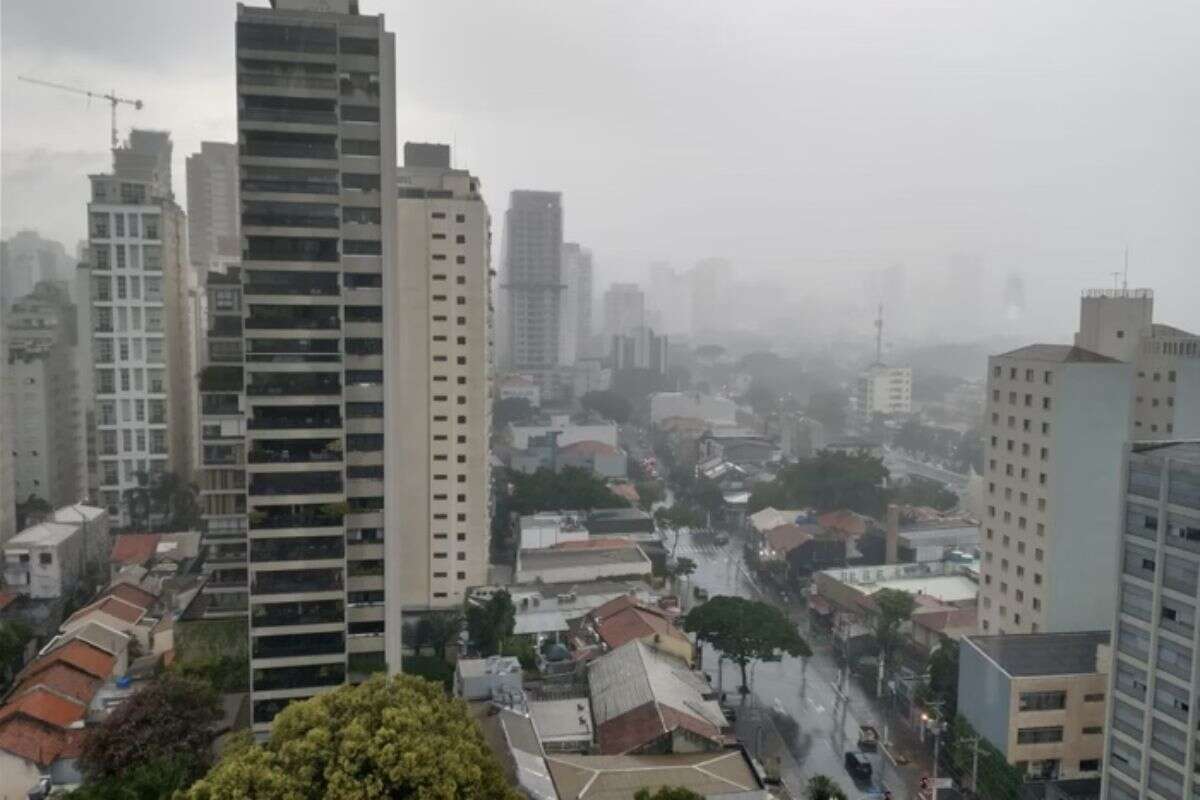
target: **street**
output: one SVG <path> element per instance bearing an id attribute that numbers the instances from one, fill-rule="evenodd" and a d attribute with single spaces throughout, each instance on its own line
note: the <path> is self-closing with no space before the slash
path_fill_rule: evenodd
<path id="1" fill-rule="evenodd" d="M 751 693 L 743 698 L 738 695 L 739 670 L 735 664 L 726 662 L 718 675 L 719 654 L 706 647 L 702 657 L 702 666 L 728 695 L 728 702 L 738 706 L 736 729 L 750 751 L 766 764 L 777 757 L 783 782 L 796 797 L 801 797 L 803 784 L 813 775 L 824 774 L 839 782 L 850 798 L 867 797 L 888 788 L 896 799 L 917 798 L 916 784 L 929 767 L 923 750 L 910 745 L 903 750 L 915 763 L 898 768 L 881 751 L 866 754 L 873 767 L 873 782 L 855 781 L 846 771 L 843 760 L 846 750 L 856 750 L 860 724 L 874 724 L 882 734 L 887 717 L 853 679 L 845 680 L 844 690 L 839 689 L 839 668 L 828 642 L 808 634 L 807 616 L 802 607 L 793 603 L 785 606 L 775 592 L 760 583 L 745 566 L 742 552 L 743 538 L 733 534 L 725 545 L 717 545 L 712 536 L 681 531 L 675 555 L 692 559 L 698 567 L 686 582 L 687 604 L 692 604 L 691 587 L 700 586 L 712 596 L 720 594 L 744 596 L 780 606 L 797 624 L 815 653 L 808 661 L 786 656 L 780 661 L 753 664 L 749 673 Z M 892 730 L 893 738 L 913 738 L 911 730 Z M 666 534 L 668 551 L 676 545 L 673 533 Z"/>

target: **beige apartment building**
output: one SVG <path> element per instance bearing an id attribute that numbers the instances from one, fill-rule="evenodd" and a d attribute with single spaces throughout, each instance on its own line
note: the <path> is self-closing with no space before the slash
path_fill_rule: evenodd
<path id="1" fill-rule="evenodd" d="M 1074 340 L 1077 346 L 1135 365 L 1131 427 L 1131 438 L 1141 441 L 1200 437 L 1200 335 L 1153 321 L 1153 292 L 1149 288 L 1134 289 L 1099 289 L 1085 291 L 1081 300 L 1080 326 Z"/>
<path id="2" fill-rule="evenodd" d="M 985 427 L 985 450 L 981 573 L 979 613 L 981 634 L 1000 634 L 1100 630 L 1111 624 L 1115 600 L 1112 581 L 1087 578 L 1115 574 L 1116 550 L 1111 543 L 1113 524 L 1120 510 L 1122 449 L 1128 434 L 1134 366 L 1079 347 L 1037 344 L 989 358 Z"/>
<path id="3" fill-rule="evenodd" d="M 1002 636 L 966 636 L 961 640 L 959 674 L 959 710 L 979 735 L 986 739 L 1031 780 L 1094 778 L 1100 775 L 1104 745 L 1105 702 L 1111 658 L 1108 631 Z"/>
<path id="4" fill-rule="evenodd" d="M 891 367 L 881 364 L 873 364 L 860 375 L 856 387 L 856 396 L 861 424 L 867 424 L 874 414 L 891 415 L 912 413 L 912 370 L 908 367 Z"/>
<path id="5" fill-rule="evenodd" d="M 399 623 L 401 613 L 461 607 L 469 588 L 486 583 L 490 527 L 490 490 L 488 448 L 491 419 L 490 217 L 477 178 L 464 170 L 451 168 L 449 146 L 407 143 L 404 148 L 404 166 L 397 171 L 397 264 L 385 281 L 385 350 L 391 371 L 385 387 L 387 408 L 404 409 L 387 420 L 385 471 L 395 492 L 385 505 L 385 526 L 389 534 L 382 545 L 385 567 L 388 630 Z M 388 648 L 399 648 L 399 637 L 388 637 Z M 398 662 L 399 649 L 388 654 L 389 664 Z"/>

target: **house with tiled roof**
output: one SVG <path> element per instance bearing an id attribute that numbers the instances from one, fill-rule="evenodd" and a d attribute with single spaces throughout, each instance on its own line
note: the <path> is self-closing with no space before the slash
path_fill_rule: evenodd
<path id="1" fill-rule="evenodd" d="M 691 669 L 687 662 L 635 640 L 594 660 L 588 668 L 588 682 L 599 752 L 605 755 L 646 754 L 717 751 L 734 742 L 731 729 L 718 703 L 716 691 L 700 673 Z"/>
<path id="2" fill-rule="evenodd" d="M 684 632 L 675 625 L 675 615 L 663 609 L 644 604 L 630 596 L 620 596 L 598 607 L 584 616 L 576 630 L 576 641 L 580 648 L 597 647 L 604 652 L 613 651 L 632 641 L 640 641 L 650 647 L 670 654 L 691 665 L 694 659 L 694 645 Z"/>
<path id="3" fill-rule="evenodd" d="M 161 539 L 161 534 L 148 533 L 150 534 L 119 534 L 115 537 L 109 558 L 111 574 L 114 578 L 122 568 L 135 565 L 147 567 L 156 554 L 158 545 Z"/>

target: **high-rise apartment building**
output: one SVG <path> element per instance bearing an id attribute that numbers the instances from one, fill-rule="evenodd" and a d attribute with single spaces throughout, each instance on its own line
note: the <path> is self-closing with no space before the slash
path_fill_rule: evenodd
<path id="1" fill-rule="evenodd" d="M 1074 338 L 1077 346 L 1135 365 L 1131 434 L 1134 440 L 1169 439 L 1200 437 L 1200 336 L 1168 325 L 1153 323 L 1153 292 L 1149 289 L 1097 289 L 1085 291 L 1081 300 L 1080 327 Z"/>
<path id="2" fill-rule="evenodd" d="M 503 272 L 501 286 L 501 341 L 502 365 L 511 371 L 531 374 L 543 381 L 559 364 L 559 344 L 564 286 L 562 274 L 563 240 L 563 214 L 561 193 L 555 192 L 518 190 L 511 193 L 509 207 L 505 215 Z"/>
<path id="3" fill-rule="evenodd" d="M 612 337 L 625 335 L 646 324 L 645 295 L 636 283 L 616 283 L 610 284 L 603 297 L 604 331 L 610 342 Z"/>
<path id="4" fill-rule="evenodd" d="M 1096 577 L 1113 574 L 1115 557 L 1110 527 L 1119 510 L 1121 452 L 1127 436 L 1133 366 L 1078 347 L 1036 344 L 989 358 L 985 428 L 985 482 L 979 617 L 981 632 L 993 634 L 1102 630 L 1110 624 L 1116 595 L 1111 583 Z"/>
<path id="5" fill-rule="evenodd" d="M 397 462 L 385 472 L 386 392 L 385 365 L 396 361 L 403 336 L 390 332 L 398 323 L 386 297 L 393 291 L 397 213 L 394 36 L 385 31 L 383 16 L 359 15 L 356 0 L 274 0 L 271 8 L 238 6 L 237 36 L 242 259 L 239 314 L 225 324 L 242 332 L 225 346 L 240 349 L 245 378 L 240 391 L 202 391 L 209 409 L 229 408 L 228 420 L 244 419 L 252 710 L 254 728 L 264 730 L 287 703 L 384 667 L 384 599 L 401 588 L 384 584 L 393 574 L 385 564 L 384 543 L 401 537 L 385 518 L 385 505 L 400 497 L 399 486 L 411 477 L 410 465 Z"/>
<path id="6" fill-rule="evenodd" d="M 723 259 L 711 258 L 699 261 L 688 274 L 690 286 L 691 311 L 690 316 L 693 336 L 714 332 L 726 321 L 727 316 L 723 311 L 726 305 L 727 298 L 724 293 L 728 287 L 730 267 L 729 262 Z"/>
<path id="7" fill-rule="evenodd" d="M 186 162 L 189 262 L 200 274 L 220 264 L 236 262 L 240 257 L 239 224 L 238 145 L 232 143 L 206 141 L 201 143 L 201 151 L 188 156 Z"/>
<path id="8" fill-rule="evenodd" d="M 0 361 L 14 387 L 11 414 L 21 423 L 14 431 L 14 464 L 16 497 L 20 502 L 36 496 L 56 508 L 80 502 L 87 489 L 82 483 L 86 446 L 80 426 L 80 400 L 75 361 L 75 349 L 77 345 L 76 311 L 64 282 L 40 282 L 30 294 L 16 300 L 5 313 L 6 349 Z"/>
<path id="9" fill-rule="evenodd" d="M 855 393 L 860 426 L 869 424 L 871 417 L 876 414 L 891 415 L 912 413 L 912 370 L 908 367 L 891 367 L 878 363 L 870 365 L 858 378 Z"/>
<path id="10" fill-rule="evenodd" d="M 568 242 L 563 244 L 562 259 L 562 272 L 565 288 L 564 292 L 560 342 L 560 364 L 571 366 L 580 358 L 587 357 L 592 351 L 593 258 L 591 251 L 576 243 Z"/>
<path id="11" fill-rule="evenodd" d="M 76 261 L 68 255 L 64 246 L 59 242 L 42 239 L 35 230 L 22 230 L 0 244 L 0 309 L 5 308 L 17 299 L 30 294 L 38 283 L 45 281 L 69 281 Z"/>
<path id="12" fill-rule="evenodd" d="M 401 613 L 462 607 L 468 588 L 486 583 L 490 533 L 490 486 L 488 460 L 491 411 L 490 294 L 490 220 L 477 178 L 462 169 L 452 169 L 447 145 L 405 144 L 405 165 L 398 170 L 397 259 L 384 284 L 384 339 L 395 344 L 387 363 L 396 378 L 386 380 L 387 440 L 384 474 L 389 476 L 385 517 L 387 534 L 382 542 L 372 541 L 347 547 L 384 562 L 387 631 L 398 630 Z M 387 636 L 388 664 L 398 663 L 400 636 Z"/>
<path id="13" fill-rule="evenodd" d="M 171 140 L 166 132 L 133 130 L 126 145 L 113 149 L 114 172 L 91 176 L 91 199 L 88 209 L 91 286 L 92 357 L 95 365 L 92 403 L 95 415 L 99 502 L 123 525 L 129 524 L 129 493 L 142 485 L 142 476 L 154 477 L 170 470 L 186 480 L 190 477 L 194 419 L 191 399 L 194 373 L 187 301 L 185 216 L 174 200 L 171 184 Z"/>
<path id="14" fill-rule="evenodd" d="M 1200 694 L 1198 606 L 1200 591 L 1200 444 L 1193 442 L 1135 443 L 1130 447 L 1121 495 L 1124 513 L 1119 516 L 1119 560 L 1109 575 L 1079 571 L 1078 580 L 1103 583 L 1115 575 L 1121 599 L 1113 617 L 1113 662 L 1110 675 L 1102 797 L 1106 800 L 1171 800 L 1200 797 L 1200 735 L 1197 723 Z"/>
<path id="15" fill-rule="evenodd" d="M 14 458 L 14 452 L 16 445 L 14 436 L 15 418 L 13 411 L 13 384 L 9 370 L 4 369 L 0 371 L 0 545 L 17 533 Z M 7 347 L 5 325 L 0 324 L 0 354 L 7 353 Z M 4 276 L 0 273 L 0 283 L 4 282 Z"/>
<path id="16" fill-rule="evenodd" d="M 611 362 L 613 370 L 622 370 L 631 369 L 648 370 L 660 375 L 665 375 L 668 370 L 668 338 L 664 335 L 656 335 L 654 330 L 647 326 L 639 326 L 625 334 L 612 336 Z"/>

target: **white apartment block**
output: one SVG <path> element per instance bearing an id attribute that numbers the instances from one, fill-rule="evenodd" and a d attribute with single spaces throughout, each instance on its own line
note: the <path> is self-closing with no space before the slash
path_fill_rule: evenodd
<path id="1" fill-rule="evenodd" d="M 1122 449 L 1127 437 L 1133 366 L 1077 347 L 1036 344 L 990 358 L 985 425 L 985 480 L 979 620 L 982 634 L 1053 632 L 1105 629 L 1110 623 L 1116 596 L 1111 582 L 1096 578 L 1115 571 L 1115 550 L 1111 541 L 1111 525 L 1119 510 Z"/>
<path id="2" fill-rule="evenodd" d="M 560 363 L 569 366 L 590 354 L 592 342 L 593 270 L 593 253 L 577 243 L 568 242 L 563 244 L 562 267 L 565 288 L 563 309 L 562 332 L 560 339 Z"/>
<path id="3" fill-rule="evenodd" d="M 510 194 L 510 205 L 505 215 L 503 272 L 499 296 L 501 318 L 499 348 L 502 366 L 513 371 L 534 374 L 542 384 L 544 397 L 552 387 L 552 374 L 559 363 L 559 346 L 564 290 L 562 271 L 563 243 L 563 214 L 561 193 L 518 189 Z"/>
<path id="4" fill-rule="evenodd" d="M 1153 323 L 1153 292 L 1149 289 L 1098 289 L 1085 291 L 1081 300 L 1080 327 L 1074 338 L 1077 346 L 1136 365 L 1131 434 L 1134 440 L 1174 439 L 1200 437 L 1200 336 L 1168 325 Z"/>
<path id="5" fill-rule="evenodd" d="M 880 364 L 872 364 L 859 376 L 856 386 L 856 398 L 860 423 L 868 422 L 874 414 L 892 415 L 910 414 L 912 410 L 912 369 L 907 367 L 890 367 Z"/>
<path id="6" fill-rule="evenodd" d="M 396 379 L 386 382 L 387 425 L 384 475 L 388 476 L 388 499 L 384 509 L 386 535 L 382 545 L 362 545 L 379 550 L 384 560 L 387 629 L 397 630 L 402 612 L 460 608 L 470 588 L 486 583 L 490 535 L 489 441 L 491 422 L 490 271 L 490 217 L 477 178 L 464 170 L 451 168 L 448 146 L 410 143 L 404 147 L 404 166 L 397 171 L 397 255 L 390 286 L 385 284 L 385 348 Z M 398 664 L 400 637 L 388 637 L 388 663 Z"/>
<path id="7" fill-rule="evenodd" d="M 636 283 L 612 283 L 603 296 L 604 332 L 608 342 L 612 341 L 611 337 L 631 333 L 636 329 L 647 325 L 644 293 Z"/>
<path id="8" fill-rule="evenodd" d="M 3 544 L 5 586 L 18 593 L 36 599 L 54 599 L 70 595 L 79 584 L 84 574 L 87 563 L 87 533 L 83 526 L 47 521 L 29 527 Z"/>
<path id="9" fill-rule="evenodd" d="M 185 216 L 172 197 L 170 172 L 171 142 L 167 133 L 133 130 L 126 146 L 114 149 L 114 173 L 90 176 L 92 192 L 88 208 L 92 293 L 90 314 L 92 326 L 93 381 L 99 500 L 122 525 L 128 524 L 128 493 L 139 486 L 139 475 L 155 476 L 170 470 L 185 478 L 190 476 L 194 418 L 192 400 L 194 367 L 187 309 L 186 241 Z"/>
<path id="10" fill-rule="evenodd" d="M 1200 741 L 1196 709 L 1200 707 L 1200 628 L 1197 624 L 1197 609 L 1200 602 L 1200 444 L 1193 442 L 1141 442 L 1131 445 L 1122 490 L 1123 513 L 1119 518 L 1119 561 L 1111 574 L 1119 585 L 1120 602 L 1112 619 L 1113 664 L 1110 674 L 1101 797 L 1105 800 L 1195 800 L 1200 797 Z M 1095 575 L 1091 578 L 1101 583 L 1105 576 Z"/>
<path id="11" fill-rule="evenodd" d="M 13 450 L 16 499 L 21 502 L 35 496 L 56 507 L 78 502 L 87 490 L 81 482 L 87 447 L 80 425 L 80 399 L 75 360 L 75 348 L 77 344 L 76 313 L 64 282 L 41 282 L 30 294 L 16 300 L 5 314 L 7 350 L 0 361 L 13 385 L 11 415 L 21 423 L 13 431 Z"/>
<path id="12" fill-rule="evenodd" d="M 240 255 L 239 226 L 238 150 L 235 143 L 202 141 L 200 152 L 188 156 L 186 163 L 189 263 L 202 274 L 217 265 L 238 261 Z"/>

